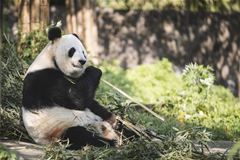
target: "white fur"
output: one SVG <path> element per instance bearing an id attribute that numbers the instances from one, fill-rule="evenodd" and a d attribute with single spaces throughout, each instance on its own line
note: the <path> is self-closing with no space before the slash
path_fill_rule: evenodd
<path id="1" fill-rule="evenodd" d="M 44 69 L 48 68 L 52 68 L 57 69 L 54 64 L 53 58 L 56 62 L 59 68 L 64 74 L 73 78 L 77 78 L 83 74 L 88 61 L 87 53 L 83 45 L 79 39 L 70 33 L 69 35 L 65 35 L 58 39 L 54 40 L 54 43 L 50 42 L 48 43 L 29 68 L 27 72 L 27 74 L 33 72 Z M 73 56 L 74 57 L 68 57 L 68 52 L 73 46 L 76 50 L 76 51 Z M 80 64 L 79 60 L 84 60 L 87 62 L 83 65 Z M 84 52 L 86 59 L 84 56 L 82 52 Z"/>
<path id="2" fill-rule="evenodd" d="M 42 109 L 36 112 L 32 112 L 22 107 L 22 111 L 24 124 L 29 134 L 33 139 L 35 142 L 40 144 L 47 145 L 49 144 L 56 139 L 59 139 L 61 135 L 67 128 L 75 126 L 84 126 L 88 127 L 88 125 L 92 125 L 98 134 L 102 137 L 110 139 L 114 139 L 118 140 L 118 137 L 112 128 L 110 124 L 106 121 L 102 121 L 102 119 L 88 110 L 83 111 L 77 110 L 72 110 L 61 107 L 55 106 L 57 107 Z M 102 130 L 102 126 L 105 126 L 106 130 L 104 131 Z"/>
<path id="3" fill-rule="evenodd" d="M 54 64 L 53 59 L 54 56 L 51 50 L 52 50 L 53 46 L 52 48 L 52 42 L 49 42 L 46 46 L 37 57 L 28 69 L 26 75 L 29 73 L 48 68 L 53 68 L 57 69 L 56 68 Z"/>

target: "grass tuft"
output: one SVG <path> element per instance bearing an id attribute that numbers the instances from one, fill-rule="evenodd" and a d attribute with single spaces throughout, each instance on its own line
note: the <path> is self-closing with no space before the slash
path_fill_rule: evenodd
<path id="1" fill-rule="evenodd" d="M 3 46 L 2 69 L 2 86 L 1 90 L 2 94 L 2 105 L 0 109 L 0 137 L 2 138 L 6 138 L 18 140 L 22 139 L 30 141 L 32 141 L 32 140 L 27 133 L 27 132 L 23 124 L 21 116 L 22 96 L 22 91 L 24 75 L 28 65 L 22 60 L 17 57 L 16 54 L 16 45 L 8 39 L 6 35 L 5 34 Z"/>

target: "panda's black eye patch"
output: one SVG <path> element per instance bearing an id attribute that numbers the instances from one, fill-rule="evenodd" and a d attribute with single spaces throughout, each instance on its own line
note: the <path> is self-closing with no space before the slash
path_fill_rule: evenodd
<path id="1" fill-rule="evenodd" d="M 73 56 L 76 50 L 74 50 L 76 49 L 72 47 L 68 52 L 68 56 L 71 57 Z"/>

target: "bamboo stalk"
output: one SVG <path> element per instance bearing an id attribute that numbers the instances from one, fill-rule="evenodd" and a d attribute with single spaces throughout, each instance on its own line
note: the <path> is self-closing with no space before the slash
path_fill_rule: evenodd
<path id="1" fill-rule="evenodd" d="M 164 117 L 162 117 L 157 114 L 144 105 L 134 99 L 124 92 L 115 86 L 108 82 L 102 78 L 101 79 L 102 81 L 110 86 L 119 92 L 124 96 L 132 101 L 136 103 L 140 106 L 146 110 L 150 113 L 154 115 L 156 117 L 163 121 L 165 120 Z"/>
<path id="2" fill-rule="evenodd" d="M 150 135 L 149 137 L 148 134 L 147 134 L 140 128 L 135 126 L 131 123 L 125 120 L 121 119 L 121 117 L 117 116 L 116 119 L 123 123 L 125 125 L 139 136 L 141 136 L 141 134 L 150 139 L 151 139 Z"/>

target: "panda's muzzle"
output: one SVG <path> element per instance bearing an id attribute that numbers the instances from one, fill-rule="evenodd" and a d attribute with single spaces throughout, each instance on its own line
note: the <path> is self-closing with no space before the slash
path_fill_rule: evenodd
<path id="1" fill-rule="evenodd" d="M 86 63 L 86 60 L 79 60 L 79 62 L 82 66 L 83 65 Z"/>

